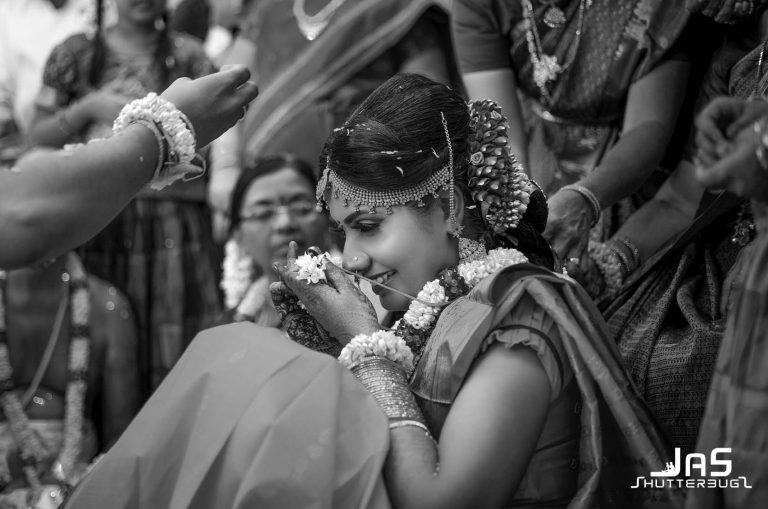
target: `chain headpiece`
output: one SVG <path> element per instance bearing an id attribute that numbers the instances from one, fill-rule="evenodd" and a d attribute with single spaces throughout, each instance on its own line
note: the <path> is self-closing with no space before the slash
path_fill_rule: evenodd
<path id="1" fill-rule="evenodd" d="M 468 171 L 468 185 L 473 198 L 481 207 L 484 217 L 493 232 L 499 234 L 516 227 L 527 209 L 531 193 L 536 189 L 507 145 L 507 132 L 509 125 L 499 106 L 491 100 L 478 100 L 469 103 L 470 119 L 470 167 Z"/>
<path id="2" fill-rule="evenodd" d="M 447 164 L 424 181 L 414 186 L 388 191 L 374 191 L 349 183 L 336 174 L 331 167 L 331 154 L 326 155 L 326 166 L 316 188 L 316 197 L 319 210 L 325 205 L 325 191 L 330 187 L 334 197 L 343 199 L 344 206 L 353 206 L 357 212 L 365 206 L 372 214 L 377 207 L 384 207 L 387 214 L 391 214 L 393 206 L 415 202 L 418 207 L 426 206 L 424 200 L 428 195 L 438 199 L 440 190 L 452 190 L 454 182 L 453 171 L 453 152 L 446 119 L 441 111 L 441 118 L 446 137 L 449 160 Z M 450 233 L 458 237 L 462 227 L 458 223 L 456 219 L 454 198 L 452 192 L 449 197 L 451 222 Z M 381 152 L 401 158 L 398 151 L 393 150 Z M 404 170 L 399 166 L 394 167 L 402 176 Z M 433 148 L 432 152 L 437 159 L 439 154 Z"/>
<path id="3" fill-rule="evenodd" d="M 468 172 L 468 184 L 472 197 L 478 204 L 490 228 L 497 234 L 516 227 L 526 211 L 534 186 L 507 145 L 507 135 L 508 123 L 497 104 L 489 100 L 469 102 L 470 124 L 470 166 Z M 393 206 L 415 202 L 420 207 L 425 205 L 424 198 L 431 195 L 437 199 L 440 190 L 450 190 L 449 203 L 451 224 L 448 232 L 459 238 L 462 228 L 456 219 L 455 202 L 453 191 L 454 178 L 453 169 L 454 157 L 450 135 L 445 117 L 441 111 L 441 119 L 446 139 L 449 162 L 424 181 L 414 186 L 388 191 L 375 191 L 352 184 L 338 176 L 331 168 L 331 154 L 327 155 L 325 168 L 317 186 L 316 196 L 320 210 L 325 203 L 325 192 L 330 185 L 334 197 L 343 199 L 345 206 L 354 206 L 356 211 L 364 207 L 373 212 L 378 207 L 384 207 L 389 215 Z M 400 152 L 393 150 L 381 152 L 401 159 Z M 402 175 L 404 170 L 399 166 L 394 167 Z M 432 148 L 433 155 L 439 159 L 437 152 Z"/>

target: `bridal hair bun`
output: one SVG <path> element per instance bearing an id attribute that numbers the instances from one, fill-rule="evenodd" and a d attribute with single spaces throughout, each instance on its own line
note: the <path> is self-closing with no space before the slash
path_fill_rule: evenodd
<path id="1" fill-rule="evenodd" d="M 500 234 L 510 229 L 516 228 L 527 209 L 531 194 L 536 189 L 507 145 L 507 132 L 509 125 L 500 108 L 495 102 L 486 99 L 469 102 L 470 122 L 470 134 L 469 138 L 470 166 L 468 173 L 468 185 L 473 199 L 480 205 L 486 221 L 494 233 Z"/>

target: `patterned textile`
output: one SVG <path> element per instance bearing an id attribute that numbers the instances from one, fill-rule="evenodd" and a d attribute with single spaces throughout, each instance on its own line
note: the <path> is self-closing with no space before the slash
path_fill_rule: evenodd
<path id="1" fill-rule="evenodd" d="M 673 506 L 682 504 L 680 494 L 674 491 L 630 490 L 636 477 L 660 468 L 666 449 L 660 433 L 622 365 L 617 349 L 610 339 L 602 319 L 583 289 L 568 278 L 532 265 L 523 264 L 501 271 L 481 282 L 465 297 L 457 299 L 443 311 L 411 381 L 411 386 L 432 430 L 438 434 L 464 379 L 474 360 L 490 342 L 499 341 L 509 346 L 522 345 L 533 349 L 541 360 L 553 388 L 553 398 L 545 425 L 528 469 L 513 499 L 505 506 L 524 507 L 568 507 L 573 509 L 593 507 L 657 507 L 663 501 Z"/>
<path id="2" fill-rule="evenodd" d="M 81 256 L 90 273 L 109 280 L 126 293 L 134 309 L 140 335 L 138 350 L 143 396 L 147 396 L 160 383 L 197 332 L 213 324 L 222 311 L 218 287 L 219 273 L 218 252 L 210 237 L 211 228 L 209 210 L 203 203 L 170 200 L 136 199 L 98 235 L 82 247 Z"/>
<path id="3" fill-rule="evenodd" d="M 190 182 L 176 184 L 161 191 L 144 190 L 105 230 L 83 246 L 80 253 L 88 272 L 112 282 L 126 293 L 136 313 L 139 327 L 139 354 L 143 396 L 147 397 L 159 383 L 197 332 L 212 324 L 222 310 L 217 285 L 219 278 L 219 253 L 211 237 L 210 211 L 205 203 L 205 179 L 197 179 Z M 107 45 L 106 59 L 98 87 L 133 97 L 142 97 L 149 91 L 162 91 L 170 82 L 181 76 L 198 77 L 213 72 L 213 66 L 204 54 L 201 44 L 188 36 L 173 33 L 170 37 L 171 56 L 165 60 L 166 76 L 152 53 L 133 54 Z M 38 108 L 53 112 L 81 98 L 93 90 L 88 81 L 94 44 L 84 33 L 71 37 L 55 48 L 50 57 L 44 73 L 44 85 L 37 100 Z M 94 125 L 89 128 L 87 137 L 104 136 L 110 133 L 110 125 Z"/>
<path id="4" fill-rule="evenodd" d="M 698 239 L 670 253 L 631 290 L 623 293 L 604 312 L 609 329 L 617 341 L 623 359 L 630 373 L 671 444 L 682 449 L 683 455 L 693 451 L 706 400 L 709 384 L 724 328 L 727 308 L 733 289 L 730 285 L 724 285 L 723 276 L 731 270 L 740 248 L 729 241 L 739 207 L 731 207 L 721 220 L 703 231 Z"/>
<path id="5" fill-rule="evenodd" d="M 567 21 L 563 28 L 551 29 L 544 22 L 544 13 L 553 2 L 533 2 L 538 32 L 546 54 L 556 56 L 559 63 L 573 61 L 550 88 L 551 103 L 547 103 L 533 79 L 533 68 L 527 42 L 522 2 L 515 0 L 482 0 L 456 0 L 454 28 L 461 72 L 470 72 L 506 68 L 513 68 L 521 94 L 527 127 L 530 173 L 549 196 L 564 185 L 575 182 L 594 169 L 610 147 L 617 139 L 630 86 L 667 58 L 685 58 L 674 45 L 682 33 L 689 16 L 683 3 L 660 0 L 636 0 L 630 1 L 594 0 L 584 14 L 584 26 L 579 44 L 575 47 L 579 25 L 579 1 L 556 2 L 563 8 Z M 632 210 L 624 210 L 622 219 Z"/>
<path id="6" fill-rule="evenodd" d="M 749 214 L 739 217 L 743 202 L 731 195 L 724 193 L 716 197 L 706 194 L 700 205 L 696 220 L 677 240 L 656 255 L 637 271 L 617 298 L 601 307 L 611 332 L 615 338 L 628 369 L 672 445 L 681 448 L 683 453 L 693 452 L 707 399 L 708 389 L 724 330 L 728 311 L 733 301 L 733 277 L 736 259 L 742 246 L 732 243 L 730 239 L 738 222 L 751 219 Z M 750 94 L 755 90 L 757 62 L 755 51 L 734 50 L 730 41 L 717 54 L 701 92 L 703 105 L 712 97 L 731 91 Z"/>
<path id="7" fill-rule="evenodd" d="M 752 489 L 692 489 L 685 504 L 689 509 L 739 508 L 762 507 L 768 499 L 768 485 L 766 481 L 766 467 L 768 463 L 768 400 L 768 340 L 768 210 L 765 205 L 753 203 L 758 231 L 757 239 L 742 251 L 735 276 L 736 288 L 732 311 L 728 316 L 725 333 L 718 357 L 696 450 L 707 455 L 716 447 L 731 447 L 732 477 L 745 476 Z"/>

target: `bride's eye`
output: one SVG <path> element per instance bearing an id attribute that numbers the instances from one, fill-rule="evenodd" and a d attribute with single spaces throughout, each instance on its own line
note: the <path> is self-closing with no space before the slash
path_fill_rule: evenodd
<path id="1" fill-rule="evenodd" d="M 364 222 L 362 221 L 355 224 L 355 229 L 358 229 L 362 233 L 369 233 L 374 231 L 378 228 L 379 224 L 378 222 L 374 222 L 368 221 Z"/>

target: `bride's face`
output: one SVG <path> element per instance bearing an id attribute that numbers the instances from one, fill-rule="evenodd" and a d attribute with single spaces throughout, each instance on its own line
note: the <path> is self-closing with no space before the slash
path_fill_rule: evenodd
<path id="1" fill-rule="evenodd" d="M 457 262 L 457 250 L 455 241 L 447 233 L 448 222 L 442 208 L 435 202 L 430 206 L 418 210 L 405 206 L 394 206 L 392 214 L 387 214 L 383 208 L 378 208 L 375 214 L 364 208 L 357 212 L 350 206 L 344 206 L 343 199 L 332 197 L 333 193 L 329 193 L 329 205 L 332 227 L 341 230 L 345 237 L 343 256 L 345 267 L 415 297 L 427 281 L 434 279 L 440 270 Z M 380 285 L 372 284 L 372 289 L 379 297 L 384 309 L 394 311 L 407 309 L 411 300 Z"/>

